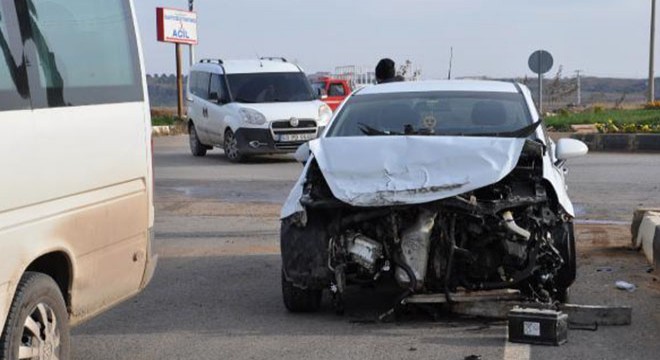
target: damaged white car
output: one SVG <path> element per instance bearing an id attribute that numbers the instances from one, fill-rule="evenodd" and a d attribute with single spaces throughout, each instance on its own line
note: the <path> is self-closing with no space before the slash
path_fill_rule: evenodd
<path id="1" fill-rule="evenodd" d="M 542 126 L 528 89 L 516 83 L 476 81 L 434 81 L 427 82 L 393 83 L 368 87 L 352 95 L 337 112 L 325 134 L 299 149 L 297 156 L 306 163 L 303 172 L 284 205 L 281 216 L 282 287 L 285 307 L 294 312 L 314 311 L 319 308 L 323 289 L 330 289 L 336 306 L 341 306 L 341 296 L 347 285 L 395 281 L 402 288 L 402 298 L 414 294 L 444 294 L 449 302 L 455 292 L 500 289 L 516 289 L 531 300 L 546 302 L 563 301 L 577 273 L 573 224 L 574 210 L 566 192 L 564 162 L 568 159 L 586 154 L 588 148 L 579 141 L 568 139 L 552 142 Z"/>

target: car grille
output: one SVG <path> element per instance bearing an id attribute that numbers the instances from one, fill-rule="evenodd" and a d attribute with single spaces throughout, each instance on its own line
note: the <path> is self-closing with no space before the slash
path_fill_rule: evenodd
<path id="1" fill-rule="evenodd" d="M 319 132 L 315 120 L 309 119 L 300 119 L 297 127 L 292 127 L 289 120 L 285 120 L 273 121 L 271 124 L 271 132 L 275 143 L 275 147 L 280 150 L 295 150 L 302 144 L 309 140 L 289 141 L 281 141 L 279 136 L 286 135 L 293 135 L 298 134 L 311 135 L 310 139 L 318 136 Z"/>
<path id="2" fill-rule="evenodd" d="M 299 121 L 299 125 L 296 127 L 292 127 L 290 123 L 290 120 L 284 120 L 276 121 L 272 122 L 272 127 L 274 130 L 287 129 L 311 128 L 316 128 L 316 121 L 309 119 L 300 119 Z"/>

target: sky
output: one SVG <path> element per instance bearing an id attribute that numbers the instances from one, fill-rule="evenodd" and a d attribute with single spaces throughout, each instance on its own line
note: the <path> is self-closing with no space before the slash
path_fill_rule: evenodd
<path id="1" fill-rule="evenodd" d="M 301 65 L 307 73 L 333 70 L 338 65 L 359 65 L 373 68 L 380 58 L 388 56 L 400 64 L 408 59 L 421 69 L 424 79 L 438 79 L 447 77 L 451 46 L 454 52 L 452 76 L 456 77 L 471 76 L 505 77 L 534 76 L 527 66 L 528 57 L 534 50 L 545 49 L 553 55 L 555 65 L 548 75 L 554 75 L 561 64 L 564 76 L 573 76 L 575 70 L 582 70 L 586 76 L 644 78 L 648 73 L 650 6 L 651 0 L 323 0 L 195 0 L 195 10 L 198 14 L 198 35 L 197 58 L 245 59 L 260 56 L 282 56 Z M 175 73 L 174 44 L 156 42 L 156 6 L 187 9 L 188 0 L 134 0 L 145 57 L 147 74 Z M 183 55 L 187 63 L 187 49 Z"/>

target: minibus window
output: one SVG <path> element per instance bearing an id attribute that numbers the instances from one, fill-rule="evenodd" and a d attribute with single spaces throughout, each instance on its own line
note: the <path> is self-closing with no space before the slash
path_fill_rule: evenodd
<path id="1" fill-rule="evenodd" d="M 0 111 L 23 109 L 27 109 L 30 107 L 28 86 L 26 68 L 20 53 L 17 49 L 21 47 L 20 36 L 18 32 L 14 9 L 9 2 L 3 2 L 0 6 Z"/>
<path id="2" fill-rule="evenodd" d="M 125 102 L 142 101 L 143 97 L 141 77 L 133 26 L 128 0 L 61 0 L 39 1 L 28 0 L 28 9 L 21 20 L 29 24 L 30 33 L 25 46 L 26 54 L 32 63 L 39 64 L 29 75 L 33 78 L 30 82 L 34 107 L 49 107 L 86 105 Z"/>

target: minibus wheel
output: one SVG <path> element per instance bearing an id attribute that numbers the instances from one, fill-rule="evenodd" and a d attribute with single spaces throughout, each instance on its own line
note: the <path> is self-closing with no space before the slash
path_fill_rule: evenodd
<path id="1" fill-rule="evenodd" d="M 28 358 L 33 359 L 68 359 L 70 350 L 69 320 L 66 305 L 59 287 L 51 277 L 41 273 L 31 272 L 26 272 L 19 282 L 15 294 L 0 341 L 0 358 L 11 360 Z"/>

